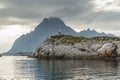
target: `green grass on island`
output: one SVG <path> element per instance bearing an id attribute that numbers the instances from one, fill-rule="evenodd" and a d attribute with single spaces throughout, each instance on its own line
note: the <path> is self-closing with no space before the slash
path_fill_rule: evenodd
<path id="1" fill-rule="evenodd" d="M 100 36 L 90 38 L 82 37 L 68 35 L 62 35 L 64 34 L 60 35 L 51 36 L 51 38 L 59 40 L 62 40 L 63 43 L 69 42 L 70 43 L 74 42 L 75 43 L 84 42 L 88 40 L 95 41 L 95 42 L 108 41 L 120 41 L 120 38 L 116 37 Z"/>

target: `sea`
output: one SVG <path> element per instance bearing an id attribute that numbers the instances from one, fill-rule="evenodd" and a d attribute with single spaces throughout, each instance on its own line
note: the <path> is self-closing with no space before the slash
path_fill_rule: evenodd
<path id="1" fill-rule="evenodd" d="M 29 58 L 26 56 L 4 56 L 0 57 L 0 80 L 120 80 L 120 61 L 114 60 L 38 60 L 35 58 Z"/>

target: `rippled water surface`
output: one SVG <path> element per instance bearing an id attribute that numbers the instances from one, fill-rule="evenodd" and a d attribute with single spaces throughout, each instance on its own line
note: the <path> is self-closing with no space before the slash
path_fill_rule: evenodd
<path id="1" fill-rule="evenodd" d="M 33 58 L 29 58 L 21 56 L 4 56 L 0 58 L 0 80 L 79 80 L 77 79 L 82 80 L 120 80 L 120 61 L 111 61 L 93 60 L 48 60 L 39 60 L 39 61 Z"/>

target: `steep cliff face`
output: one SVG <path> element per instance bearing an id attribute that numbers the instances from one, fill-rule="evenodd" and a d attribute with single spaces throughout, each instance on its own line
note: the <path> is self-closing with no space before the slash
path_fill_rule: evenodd
<path id="1" fill-rule="evenodd" d="M 107 37 L 97 37 L 89 38 L 79 37 L 63 35 L 55 35 L 57 36 L 52 36 L 45 40 L 43 44 L 33 52 L 32 56 L 35 57 L 39 58 L 40 59 L 81 59 L 86 57 L 87 58 L 97 58 L 99 57 L 114 58 L 118 57 L 120 53 L 119 50 L 120 52 L 120 47 L 118 43 L 120 43 L 120 39 L 119 38 Z"/>

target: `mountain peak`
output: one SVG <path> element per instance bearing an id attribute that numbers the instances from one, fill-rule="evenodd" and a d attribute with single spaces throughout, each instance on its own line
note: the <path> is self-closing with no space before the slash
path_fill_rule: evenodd
<path id="1" fill-rule="evenodd" d="M 56 17 L 51 17 L 49 18 L 44 18 L 41 24 L 47 24 L 45 23 L 53 24 L 57 24 L 66 25 L 64 23 L 60 18 Z"/>
<path id="2" fill-rule="evenodd" d="M 89 29 L 88 27 L 87 31 L 91 31 L 90 27 Z"/>
<path id="3" fill-rule="evenodd" d="M 87 30 L 84 31 L 91 32 L 96 32 L 96 30 L 88 28 Z"/>
<path id="4" fill-rule="evenodd" d="M 102 32 L 102 33 L 96 31 L 96 30 L 88 28 L 88 29 L 83 30 L 79 32 L 79 35 L 90 38 L 90 37 L 101 36 L 107 36 L 112 37 L 116 35 L 111 34 L 107 34 Z"/>
<path id="5" fill-rule="evenodd" d="M 50 17 L 49 20 L 58 20 L 62 21 L 60 18 L 56 17 Z"/>
<path id="6" fill-rule="evenodd" d="M 44 18 L 42 22 L 43 24 L 43 22 L 47 22 L 48 20 L 48 18 Z"/>
<path id="7" fill-rule="evenodd" d="M 48 28 L 49 27 L 54 28 L 52 27 L 56 28 L 60 28 L 66 26 L 64 22 L 64 21 L 57 17 L 52 17 L 48 18 L 44 18 L 42 22 L 34 29 L 38 31 L 42 28 L 46 29 L 45 28 L 45 27 Z"/>

